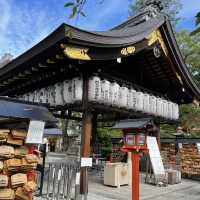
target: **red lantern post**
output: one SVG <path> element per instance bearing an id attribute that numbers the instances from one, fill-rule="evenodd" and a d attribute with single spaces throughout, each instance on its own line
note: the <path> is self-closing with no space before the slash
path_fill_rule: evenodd
<path id="1" fill-rule="evenodd" d="M 139 200 L 139 186 L 140 182 L 139 175 L 139 169 L 140 153 L 143 152 L 147 152 L 146 137 L 147 136 L 142 134 L 136 133 L 137 134 L 130 133 L 130 130 L 124 130 L 124 146 L 122 147 L 122 151 L 129 152 L 131 152 L 132 156 L 132 200 Z"/>

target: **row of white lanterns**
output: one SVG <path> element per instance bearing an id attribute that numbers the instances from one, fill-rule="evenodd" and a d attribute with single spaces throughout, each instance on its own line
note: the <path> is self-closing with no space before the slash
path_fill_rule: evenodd
<path id="1" fill-rule="evenodd" d="M 44 88 L 35 91 L 24 95 L 19 97 L 20 99 L 31 102 L 40 103 L 46 103 L 51 105 L 52 106 L 59 106 L 67 104 L 70 104 L 82 101 L 83 91 L 83 81 L 80 77 L 76 77 L 71 80 L 67 80 L 63 82 L 57 83 L 54 85 Z"/>
<path id="2" fill-rule="evenodd" d="M 139 111 L 150 114 L 170 119 L 179 119 L 179 108 L 177 104 L 159 97 L 146 93 L 140 91 L 136 91 L 135 89 L 124 86 L 120 86 L 117 82 L 111 82 L 107 80 L 101 80 L 98 76 L 90 77 L 88 85 L 88 101 L 103 104 L 115 107 L 124 108 L 130 110 Z M 80 77 L 76 77 L 71 80 L 67 80 L 61 83 L 56 84 L 47 88 L 43 88 L 27 94 L 23 95 L 21 98 L 26 101 L 41 103 L 48 103 L 52 106 L 57 106 L 61 105 L 70 104 L 82 101 L 83 91 L 83 81 Z"/>
<path id="3" fill-rule="evenodd" d="M 94 76 L 89 79 L 89 88 L 88 95 L 89 101 L 95 102 L 112 106 L 116 107 L 125 108 L 129 110 L 141 111 L 142 112 L 170 119 L 176 119 L 176 121 L 179 117 L 179 108 L 178 104 L 172 102 L 156 96 L 146 93 L 144 93 L 140 91 L 136 91 L 135 89 L 126 87 L 127 86 L 121 86 L 116 82 L 111 82 L 107 80 L 101 80 L 98 76 Z"/>

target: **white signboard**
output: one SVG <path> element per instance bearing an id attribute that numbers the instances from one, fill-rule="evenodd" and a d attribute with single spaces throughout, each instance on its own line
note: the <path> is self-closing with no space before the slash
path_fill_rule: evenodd
<path id="1" fill-rule="evenodd" d="M 148 136 L 147 139 L 147 145 L 149 152 L 150 159 L 152 166 L 155 177 L 157 175 L 165 175 L 164 165 L 163 164 L 159 149 L 157 142 L 156 137 L 154 137 Z"/>
<path id="2" fill-rule="evenodd" d="M 81 160 L 81 167 L 92 167 L 92 158 L 90 158 L 82 157 Z"/>
<path id="3" fill-rule="evenodd" d="M 37 121 L 31 120 L 33 121 L 30 121 L 29 127 L 26 140 L 26 143 L 31 144 L 42 144 L 43 142 L 43 137 L 45 122 L 41 121 Z"/>
<path id="4" fill-rule="evenodd" d="M 196 143 L 197 148 L 199 155 L 200 153 L 200 143 Z"/>

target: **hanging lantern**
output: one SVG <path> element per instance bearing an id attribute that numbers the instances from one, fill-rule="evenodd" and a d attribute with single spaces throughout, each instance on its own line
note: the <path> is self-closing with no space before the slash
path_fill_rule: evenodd
<path id="1" fill-rule="evenodd" d="M 161 117 L 162 115 L 162 99 L 158 97 L 156 97 L 156 115 Z"/>
<path id="2" fill-rule="evenodd" d="M 150 109 L 150 113 L 154 115 L 157 115 L 157 110 L 156 105 L 157 101 L 156 103 L 156 97 L 152 95 L 150 95 L 149 100 Z"/>
<path id="3" fill-rule="evenodd" d="M 110 94 L 109 101 L 110 99 L 110 104 L 114 106 L 119 106 L 119 91 L 120 87 L 119 84 L 118 84 L 115 82 L 114 82 L 110 84 Z"/>
<path id="4" fill-rule="evenodd" d="M 71 80 L 67 80 L 63 82 L 63 95 L 64 103 L 69 104 L 73 103 L 72 102 L 72 81 Z"/>
<path id="5" fill-rule="evenodd" d="M 173 119 L 173 103 L 170 101 L 168 101 L 168 117 L 169 119 Z"/>
<path id="6" fill-rule="evenodd" d="M 127 87 L 123 86 L 121 88 L 120 86 L 119 95 L 119 106 L 125 108 L 127 107 L 127 103 L 128 95 L 129 91 Z"/>
<path id="7" fill-rule="evenodd" d="M 164 117 L 164 99 L 161 98 L 161 115 L 159 116 Z"/>
<path id="8" fill-rule="evenodd" d="M 72 102 L 78 102 L 82 101 L 83 91 L 83 81 L 80 77 L 76 77 L 72 79 Z"/>
<path id="9" fill-rule="evenodd" d="M 45 89 L 43 88 L 39 90 L 39 102 L 42 103 L 46 103 L 46 98 Z"/>
<path id="10" fill-rule="evenodd" d="M 48 98 L 48 102 L 51 106 L 55 106 L 55 87 L 54 86 L 50 86 L 47 88 Z"/>
<path id="11" fill-rule="evenodd" d="M 32 93 L 29 93 L 29 100 L 30 102 L 34 102 L 34 93 L 30 92 Z"/>
<path id="12" fill-rule="evenodd" d="M 59 83 L 55 84 L 55 104 L 58 105 L 62 105 L 64 104 L 63 100 L 64 102 L 63 98 L 63 94 L 62 96 L 63 91 L 63 87 L 62 83 Z"/>
<path id="13" fill-rule="evenodd" d="M 37 90 L 35 91 L 34 92 L 34 101 L 35 103 L 39 103 L 40 102 L 39 95 L 39 91 Z"/>
<path id="14" fill-rule="evenodd" d="M 137 93 L 136 91 L 136 110 L 139 111 L 143 111 L 143 98 L 144 94 L 142 92 L 138 91 Z"/>
<path id="15" fill-rule="evenodd" d="M 168 101 L 167 100 L 163 100 L 164 105 L 163 110 L 163 115 L 164 113 L 163 117 L 168 118 Z"/>
<path id="16" fill-rule="evenodd" d="M 146 93 L 144 93 L 143 100 L 143 111 L 146 113 L 150 113 L 150 102 L 149 104 L 150 95 Z"/>
<path id="17" fill-rule="evenodd" d="M 110 92 L 110 81 L 106 80 L 102 80 L 101 83 L 101 102 L 104 104 L 109 104 L 110 100 L 109 98 Z"/>
<path id="18" fill-rule="evenodd" d="M 135 110 L 136 108 L 136 90 L 132 89 L 130 89 L 129 92 L 127 104 L 128 105 L 128 109 Z"/>
<path id="19" fill-rule="evenodd" d="M 101 79 L 99 77 L 95 76 L 89 78 L 88 89 L 88 100 L 94 102 L 99 102 L 101 99 Z"/>
<path id="20" fill-rule="evenodd" d="M 178 120 L 179 118 L 179 108 L 178 104 L 174 103 L 173 104 L 173 119 Z"/>

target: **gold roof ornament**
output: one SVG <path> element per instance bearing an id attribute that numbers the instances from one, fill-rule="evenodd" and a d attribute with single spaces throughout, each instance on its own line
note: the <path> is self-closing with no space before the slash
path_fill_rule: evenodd
<path id="1" fill-rule="evenodd" d="M 145 38 L 148 40 L 148 45 L 150 46 L 157 42 L 159 42 L 162 48 L 162 49 L 166 56 L 168 56 L 168 51 L 164 41 L 161 34 L 159 30 L 156 30 L 154 31 L 147 36 L 149 37 Z"/>
<path id="2" fill-rule="evenodd" d="M 64 51 L 63 51 L 65 55 L 66 56 L 72 59 L 83 60 L 91 60 L 91 58 L 88 54 L 89 48 L 82 47 L 69 45 L 65 45 L 64 47 Z"/>
<path id="3" fill-rule="evenodd" d="M 136 49 L 134 46 L 127 46 L 129 47 L 122 48 L 121 53 L 124 57 L 125 56 L 135 53 Z"/>

